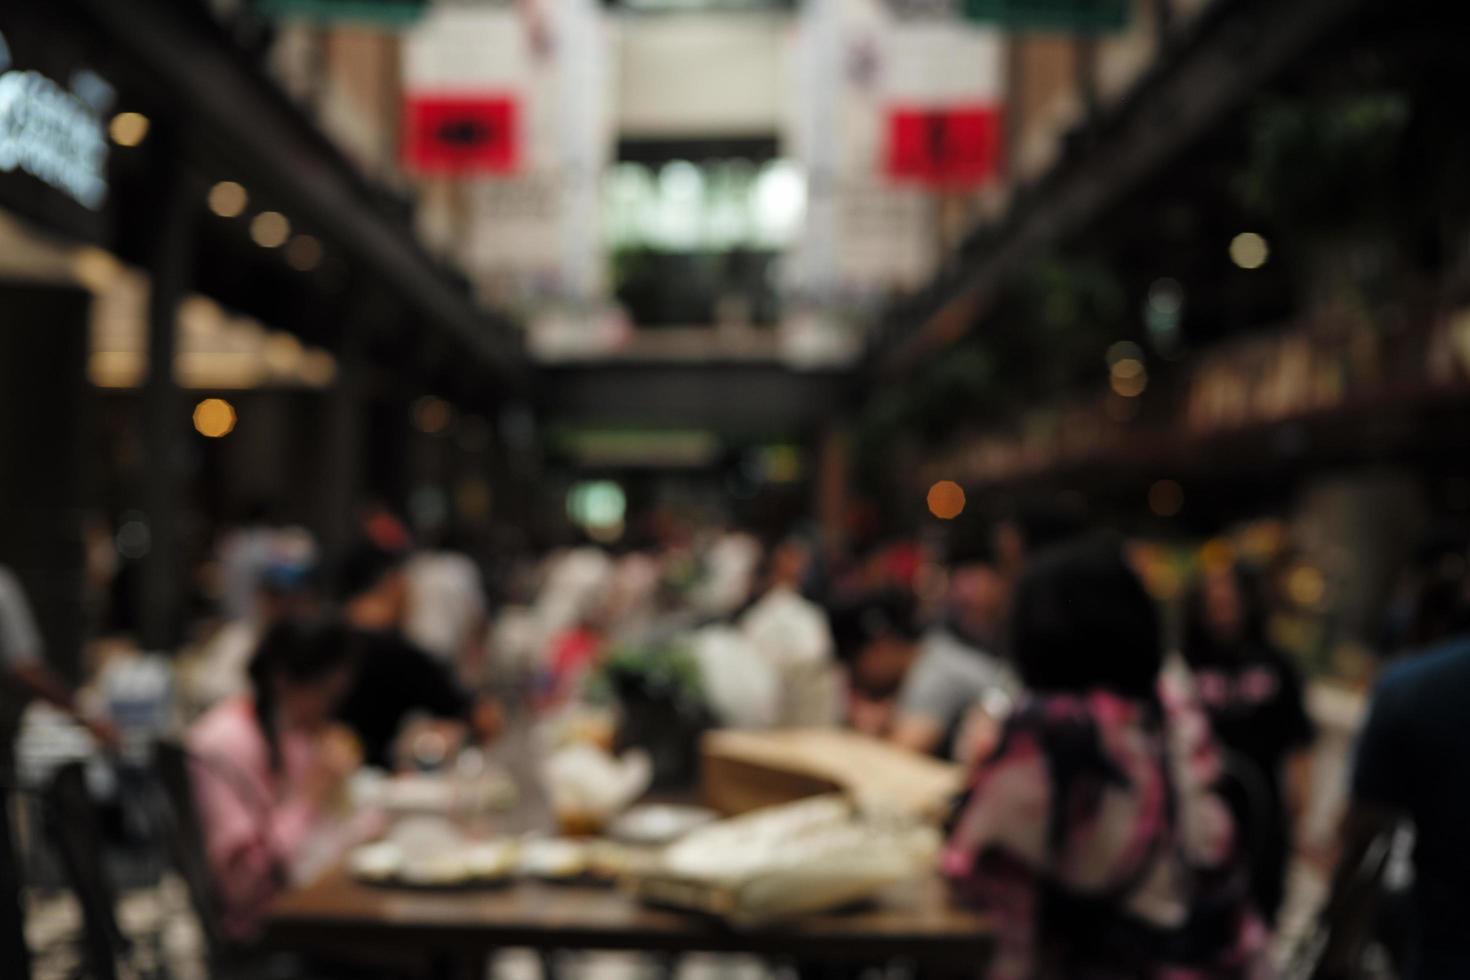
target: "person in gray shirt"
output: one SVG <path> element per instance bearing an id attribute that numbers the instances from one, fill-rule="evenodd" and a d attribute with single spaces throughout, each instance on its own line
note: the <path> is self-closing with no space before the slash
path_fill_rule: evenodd
<path id="1" fill-rule="evenodd" d="M 896 744 L 921 753 L 951 756 L 955 739 L 973 709 L 999 713 L 1019 686 L 1004 658 L 995 651 L 1004 626 L 1010 591 L 1006 579 L 984 553 L 958 559 L 950 571 L 944 621 L 925 636 L 917 659 L 907 677 L 898 697 L 897 715 L 890 738 Z"/>

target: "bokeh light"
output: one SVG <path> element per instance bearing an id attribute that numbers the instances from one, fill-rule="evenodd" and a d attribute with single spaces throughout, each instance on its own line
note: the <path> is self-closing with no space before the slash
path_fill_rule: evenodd
<path id="1" fill-rule="evenodd" d="M 599 541 L 610 535 L 613 540 L 621 534 L 626 513 L 626 495 L 617 483 L 607 480 L 596 480 L 579 483 L 572 486 L 567 495 L 567 512 L 572 521 L 590 532 L 602 532 Z"/>
<path id="2" fill-rule="evenodd" d="M 135 147 L 141 144 L 146 138 L 150 128 L 150 120 L 142 114 L 134 111 L 125 111 L 113 116 L 109 126 L 109 135 L 117 145 L 125 147 Z"/>
<path id="3" fill-rule="evenodd" d="M 236 182 L 227 180 L 216 183 L 211 189 L 208 196 L 208 206 L 215 215 L 226 218 L 237 217 L 244 212 L 248 204 L 248 195 L 244 187 Z"/>
<path id="4" fill-rule="evenodd" d="M 1241 269 L 1250 270 L 1257 269 L 1265 265 L 1269 257 L 1269 245 L 1263 236 L 1253 232 L 1244 232 L 1235 236 L 1230 243 L 1229 252 L 1232 262 Z"/>
<path id="5" fill-rule="evenodd" d="M 264 211 L 257 215 L 251 223 L 251 235 L 256 244 L 266 248 L 277 248 L 284 244 L 290 236 L 290 223 L 284 215 L 274 211 Z"/>
<path id="6" fill-rule="evenodd" d="M 197 404 L 193 413 L 193 422 L 196 432 L 208 438 L 221 438 L 232 432 L 236 425 L 237 417 L 234 407 L 226 400 L 219 398 L 207 398 Z"/>
<path id="7" fill-rule="evenodd" d="M 1112 364 L 1110 371 L 1110 384 L 1114 393 L 1123 398 L 1134 398 L 1142 394 L 1148 384 L 1147 371 L 1142 361 L 1132 357 L 1125 357 Z"/>
<path id="8" fill-rule="evenodd" d="M 942 520 L 952 520 L 962 513 L 967 502 L 963 488 L 958 483 L 948 480 L 942 480 L 932 485 L 927 494 L 927 503 L 930 513 L 935 517 Z"/>

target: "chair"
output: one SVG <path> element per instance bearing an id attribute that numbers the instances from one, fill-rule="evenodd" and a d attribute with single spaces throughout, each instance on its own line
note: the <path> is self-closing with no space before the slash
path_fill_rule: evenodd
<path id="1" fill-rule="evenodd" d="M 131 945 L 119 927 L 115 915 L 116 897 L 105 867 L 101 833 L 93 803 L 87 790 L 84 763 L 72 762 L 58 770 L 44 796 L 48 829 L 61 861 L 62 869 L 82 909 L 84 954 L 88 976 L 100 980 L 117 980 L 117 956 L 127 954 Z"/>
<path id="2" fill-rule="evenodd" d="M 11 977 L 30 977 L 30 955 L 26 942 L 22 882 L 17 845 L 10 826 L 12 787 L 0 783 L 0 975 Z"/>
<path id="3" fill-rule="evenodd" d="M 1246 854 L 1256 855 L 1271 837 L 1273 823 L 1280 819 L 1279 810 L 1267 775 L 1249 758 L 1240 753 L 1221 748 L 1222 768 L 1220 783 L 1216 788 L 1231 811 L 1239 843 Z"/>
<path id="4" fill-rule="evenodd" d="M 218 908 L 208 861 L 204 835 L 193 792 L 190 758 L 184 746 L 172 741 L 160 741 L 154 747 L 154 767 L 163 796 L 157 819 L 164 830 L 168 857 L 182 879 L 202 930 L 211 962 L 217 964 L 225 955 L 226 944 L 219 930 Z"/>

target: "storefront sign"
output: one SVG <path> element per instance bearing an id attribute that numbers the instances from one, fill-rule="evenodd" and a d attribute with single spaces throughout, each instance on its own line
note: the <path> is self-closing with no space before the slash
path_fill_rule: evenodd
<path id="1" fill-rule="evenodd" d="M 376 24 L 401 25 L 413 23 L 422 17 L 428 6 L 427 0 L 256 0 L 256 9 L 268 16 L 324 21 L 347 21 Z"/>
<path id="2" fill-rule="evenodd" d="M 1127 26 L 1129 7 L 1128 0 L 963 0 L 964 15 L 971 20 L 990 23 L 1016 30 L 1083 32 L 1118 30 Z"/>
<path id="3" fill-rule="evenodd" d="M 107 140 L 99 108 L 38 70 L 15 67 L 8 42 L 0 34 L 0 173 L 22 172 L 36 178 L 92 212 L 102 208 L 107 196 Z M 79 73 L 85 91 L 96 93 L 95 76 Z"/>

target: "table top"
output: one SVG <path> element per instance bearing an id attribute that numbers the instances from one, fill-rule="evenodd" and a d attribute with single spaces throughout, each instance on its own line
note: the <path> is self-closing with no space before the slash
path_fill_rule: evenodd
<path id="1" fill-rule="evenodd" d="M 268 942 L 301 950 L 363 949 L 491 951 L 503 947 L 680 952 L 734 952 L 833 959 L 872 960 L 898 958 L 957 964 L 981 963 L 991 949 L 991 928 L 983 915 L 954 905 L 938 877 L 894 887 L 866 905 L 845 912 L 817 915 L 762 927 L 736 929 L 707 917 L 646 906 L 617 888 L 523 881 L 497 888 L 450 890 L 424 890 L 372 885 L 353 880 L 344 869 L 335 869 L 312 883 L 287 893 L 273 906 L 267 921 Z"/>
<path id="2" fill-rule="evenodd" d="M 986 960 L 993 944 L 990 923 L 979 913 L 956 906 L 937 875 L 889 890 L 863 907 L 840 913 L 810 916 L 758 928 L 737 929 L 706 916 L 651 907 L 613 887 L 520 881 L 497 888 L 430 890 L 358 883 L 340 866 L 307 885 L 288 891 L 272 908 L 266 920 L 267 941 L 281 947 L 322 953 L 375 951 L 481 953 L 509 947 L 580 950 L 631 950 L 673 952 L 736 952 L 872 962 L 892 957 L 968 967 Z M 536 768 L 539 748 L 525 724 L 512 724 L 491 754 L 521 786 L 522 800 L 512 812 L 496 815 L 489 829 L 501 835 L 549 830 L 554 823 Z M 676 794 L 669 799 L 688 803 L 688 797 Z"/>

